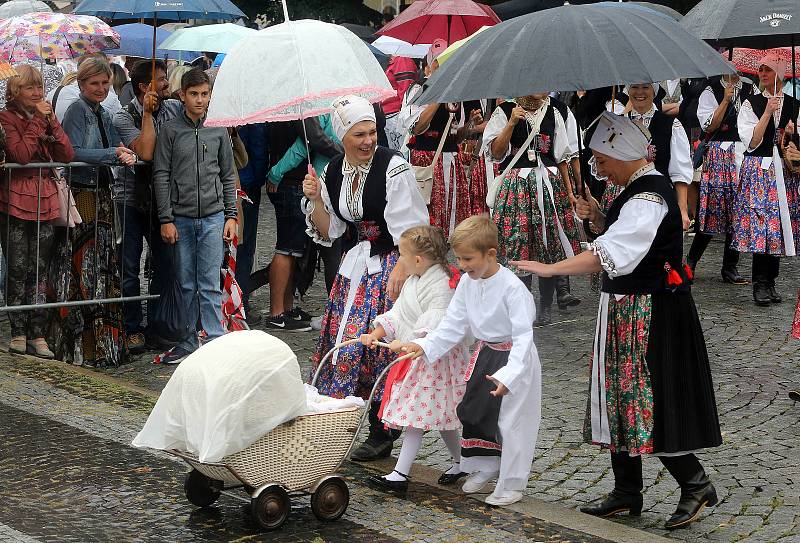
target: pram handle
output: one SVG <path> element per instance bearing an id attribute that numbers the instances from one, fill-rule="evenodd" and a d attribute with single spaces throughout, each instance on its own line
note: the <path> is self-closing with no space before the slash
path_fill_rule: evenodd
<path id="1" fill-rule="evenodd" d="M 399 357 L 388 364 L 376 379 L 371 391 L 364 410 L 358 424 L 353 433 L 353 439 L 349 448 L 341 463 L 348 459 L 358 437 L 361 429 L 368 417 L 372 402 L 378 388 L 393 366 L 402 361 L 412 358 L 415 353 L 410 353 Z M 360 342 L 360 339 L 352 339 L 336 345 L 322 358 L 314 375 L 311 382 L 311 386 L 315 386 L 319 375 L 323 366 L 333 353 L 346 346 Z M 389 348 L 388 344 L 376 340 L 375 344 L 381 347 Z M 335 468 L 338 470 L 341 464 Z"/>

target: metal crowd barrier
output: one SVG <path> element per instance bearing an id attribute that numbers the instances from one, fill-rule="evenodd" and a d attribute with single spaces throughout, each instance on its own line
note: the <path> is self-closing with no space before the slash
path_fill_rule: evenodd
<path id="1" fill-rule="evenodd" d="M 102 190 L 98 190 L 100 171 L 99 165 L 82 162 L 61 163 L 53 162 L 23 164 L 9 163 L 4 164 L 6 172 L 2 180 L 6 209 L 0 213 L 0 220 L 6 224 L 0 224 L 0 235 L 3 239 L 3 304 L 0 308 L 0 313 L 8 313 L 13 320 L 15 312 L 45 309 L 54 309 L 128 303 L 140 303 L 158 298 L 158 294 L 150 295 L 141 292 L 149 292 L 152 275 L 152 264 L 146 280 L 142 282 L 142 271 L 140 267 L 140 293 L 134 296 L 94 297 L 98 290 L 98 282 L 101 275 L 111 273 L 106 269 L 101 269 L 101 259 L 97 249 L 98 245 L 99 222 L 97 218 Z M 87 275 L 92 279 L 91 298 L 69 299 L 69 288 L 54 301 L 20 305 L 8 305 L 10 273 L 8 263 L 9 251 L 15 250 L 11 246 L 11 222 L 8 218 L 11 172 L 20 169 L 39 169 L 39 178 L 52 176 L 54 170 L 66 179 L 71 195 L 77 191 L 94 193 L 94 243 Z M 124 205 L 128 195 L 125 181 L 130 181 L 134 173 L 132 167 L 110 166 L 114 173 L 109 176 L 112 199 L 111 245 L 118 263 L 113 271 L 122 295 L 123 273 L 123 258 L 127 237 L 125 233 L 128 206 Z M 49 276 L 52 266 L 64 264 L 55 260 L 61 256 L 72 255 L 72 227 L 57 226 L 50 257 L 47 261 L 47 269 L 40 269 L 41 213 L 41 182 L 38 187 L 36 230 L 36 265 L 33 271 L 35 280 L 33 298 L 26 292 L 24 297 L 28 300 L 39 300 L 42 294 L 40 290 L 40 278 Z M 94 187 L 83 185 L 73 187 L 73 168 L 98 167 Z M 115 178 L 121 179 L 125 188 L 120 203 L 114 196 Z M 143 232 L 147 243 L 147 252 L 151 251 L 149 228 Z M 69 262 L 68 273 L 72 275 L 73 262 Z M 49 290 L 56 292 L 56 285 L 51 285 Z M 138 161 L 137 165 L 146 164 Z"/>

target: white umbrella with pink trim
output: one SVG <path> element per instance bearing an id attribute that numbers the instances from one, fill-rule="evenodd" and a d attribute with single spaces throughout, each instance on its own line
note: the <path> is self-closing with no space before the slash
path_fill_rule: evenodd
<path id="1" fill-rule="evenodd" d="M 349 30 L 341 26 L 314 20 L 286 21 L 259 31 L 237 43 L 226 56 L 217 75 L 206 121 L 207 126 L 236 126 L 260 122 L 297 120 L 316 116 L 329 112 L 333 101 L 339 96 L 351 94 L 362 96 L 374 104 L 396 95 L 381 67 L 365 43 Z"/>

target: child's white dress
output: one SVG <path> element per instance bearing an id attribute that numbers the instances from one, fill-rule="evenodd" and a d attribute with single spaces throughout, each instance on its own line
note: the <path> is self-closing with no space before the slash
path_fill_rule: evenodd
<path id="1" fill-rule="evenodd" d="M 456 430 L 461 426 L 455 411 L 464 394 L 466 385 L 464 377 L 468 360 L 468 351 L 463 343 L 459 343 L 430 365 L 422 359 L 397 364 L 389 374 L 397 380 L 387 386 L 382 407 L 382 420 L 388 427 L 401 428 L 409 426 L 424 430 Z M 433 265 L 421 276 L 412 276 L 407 279 L 396 302 L 390 311 L 375 318 L 375 325 L 382 325 L 387 334 L 384 341 L 389 342 L 395 340 L 407 342 L 423 337 L 437 326 L 444 316 L 454 292 L 455 280 L 451 288 L 451 279 L 440 265 Z"/>

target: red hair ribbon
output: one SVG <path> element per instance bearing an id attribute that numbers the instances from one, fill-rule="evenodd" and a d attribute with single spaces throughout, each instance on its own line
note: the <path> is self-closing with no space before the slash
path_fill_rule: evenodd
<path id="1" fill-rule="evenodd" d="M 683 266 L 685 273 L 686 276 L 689 281 L 693 281 L 693 272 L 690 266 L 686 263 L 684 263 Z"/>
<path id="2" fill-rule="evenodd" d="M 683 280 L 678 272 L 674 269 L 673 269 L 669 263 L 665 263 L 664 268 L 667 273 L 667 284 L 671 287 L 676 287 L 682 284 Z"/>
<path id="3" fill-rule="evenodd" d="M 450 266 L 451 277 L 449 281 L 449 287 L 454 290 L 457 286 L 461 276 L 461 274 L 459 270 L 453 266 Z"/>

